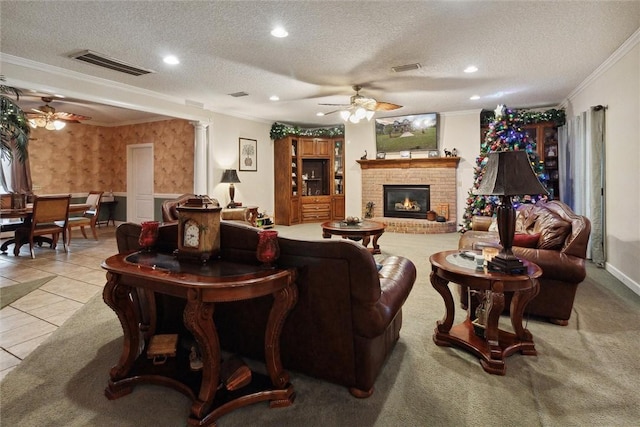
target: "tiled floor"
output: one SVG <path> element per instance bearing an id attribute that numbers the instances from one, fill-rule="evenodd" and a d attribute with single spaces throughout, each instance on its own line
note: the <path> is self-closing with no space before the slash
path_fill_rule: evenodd
<path id="1" fill-rule="evenodd" d="M 0 380 L 76 311 L 92 297 L 101 292 L 105 282 L 105 271 L 99 266 L 103 260 L 117 252 L 115 237 L 115 227 L 103 227 L 99 228 L 99 240 L 83 239 L 80 230 L 73 230 L 71 243 L 66 254 L 60 245 L 54 250 L 45 245 L 41 248 L 36 248 L 36 258 L 32 260 L 27 246 L 22 246 L 19 258 L 13 255 L 13 245 L 9 246 L 8 254 L 0 254 L 0 287 L 29 282 L 41 278 L 57 276 L 38 289 L 30 293 L 0 310 Z"/>

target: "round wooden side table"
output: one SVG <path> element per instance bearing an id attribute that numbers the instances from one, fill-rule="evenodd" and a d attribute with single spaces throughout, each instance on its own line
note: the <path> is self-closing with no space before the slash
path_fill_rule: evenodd
<path id="1" fill-rule="evenodd" d="M 463 258 L 458 250 L 434 253 L 429 259 L 433 269 L 430 278 L 432 285 L 443 298 L 446 310 L 445 317 L 437 323 L 433 337 L 434 342 L 440 346 L 455 346 L 478 356 L 485 371 L 492 374 L 504 375 L 506 371 L 505 358 L 517 351 L 524 355 L 536 355 L 532 334 L 522 326 L 523 313 L 526 306 L 537 294 L 539 290 L 538 278 L 543 274 L 541 268 L 532 262 L 522 261 L 527 269 L 526 274 L 514 275 L 491 271 L 484 268 L 476 268 L 475 261 Z M 483 303 L 470 301 L 467 318 L 460 324 L 453 326 L 455 311 L 453 298 L 448 285 L 449 282 L 467 286 L 471 290 L 480 293 L 484 298 Z M 504 292 L 513 292 L 510 310 L 510 317 L 514 333 L 498 329 L 498 320 L 505 307 Z M 484 325 L 475 320 L 475 311 L 479 304 L 483 304 L 485 315 Z"/>

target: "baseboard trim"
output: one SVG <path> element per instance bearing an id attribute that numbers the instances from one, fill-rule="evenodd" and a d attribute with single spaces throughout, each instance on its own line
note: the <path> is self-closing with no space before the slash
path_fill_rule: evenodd
<path id="1" fill-rule="evenodd" d="M 640 284 L 634 281 L 629 277 L 625 274 L 609 263 L 605 263 L 605 270 L 610 273 L 635 293 L 640 296 Z"/>

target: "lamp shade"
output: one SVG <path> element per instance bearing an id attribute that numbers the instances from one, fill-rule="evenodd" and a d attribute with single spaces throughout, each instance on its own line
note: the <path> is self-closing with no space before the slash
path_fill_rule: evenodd
<path id="1" fill-rule="evenodd" d="M 526 151 L 503 151 L 489 153 L 485 172 L 479 187 L 474 193 L 478 195 L 501 195 L 506 196 L 523 195 L 548 194 L 548 192 L 542 185 L 538 179 L 532 167 L 528 155 Z"/>
<path id="2" fill-rule="evenodd" d="M 221 183 L 240 183 L 240 181 L 238 177 L 237 172 L 235 169 L 225 169 L 223 173 L 222 180 L 221 178 Z"/>

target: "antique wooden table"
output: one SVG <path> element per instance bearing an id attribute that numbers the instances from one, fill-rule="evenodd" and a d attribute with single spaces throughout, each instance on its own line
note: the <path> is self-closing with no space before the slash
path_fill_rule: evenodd
<path id="1" fill-rule="evenodd" d="M 134 386 L 140 383 L 150 383 L 172 387 L 193 400 L 188 421 L 188 425 L 214 425 L 217 418 L 237 408 L 260 401 L 270 401 L 270 407 L 290 406 L 295 397 L 288 373 L 284 371 L 280 358 L 279 342 L 282 326 L 287 315 L 297 300 L 296 269 L 268 269 L 258 266 L 217 260 L 204 264 L 180 262 L 172 255 L 149 252 L 135 252 L 115 255 L 105 260 L 101 266 L 107 270 L 107 282 L 103 292 L 104 301 L 117 313 L 124 331 L 124 340 L 122 353 L 117 363 L 110 371 L 110 379 L 104 394 L 110 399 L 116 399 L 131 392 Z M 213 318 L 214 304 L 260 297 L 273 294 L 274 300 L 265 331 L 265 359 L 268 376 L 253 372 L 250 384 L 230 392 L 220 385 L 221 352 Z M 181 319 L 187 332 L 183 335 L 192 334 L 200 349 L 203 365 L 201 371 L 191 371 L 189 363 L 189 351 L 178 345 L 176 355 L 159 366 L 147 358 L 146 349 L 152 336 L 181 330 L 168 319 Z M 164 304 L 163 309 L 156 309 L 155 302 L 160 293 L 163 298 L 172 298 L 185 304 L 172 309 L 173 305 Z"/>
<path id="2" fill-rule="evenodd" d="M 380 222 L 365 220 L 361 222 L 353 225 L 348 224 L 344 221 L 328 221 L 321 224 L 324 238 L 329 238 L 333 235 L 337 235 L 354 240 L 358 240 L 362 239 L 363 246 L 367 247 L 373 235 L 372 248 L 368 249 L 374 254 L 381 254 L 380 249 L 378 244 L 378 240 L 385 230 L 386 224 Z"/>
<path id="3" fill-rule="evenodd" d="M 21 218 L 25 221 L 19 226 L 29 226 L 33 212 L 33 204 L 29 203 L 24 209 L 0 209 L 0 218 Z M 89 204 L 69 204 L 69 213 L 81 213 L 90 208 Z M 0 252 L 6 253 L 9 245 L 17 243 L 16 242 L 15 238 L 10 238 L 2 243 L 0 247 Z M 34 239 L 40 245 L 44 243 L 52 244 L 52 239 L 42 236 L 38 236 Z M 26 242 L 20 242 L 14 249 L 14 254 L 18 254 L 20 250 L 20 247 Z"/>
<path id="4" fill-rule="evenodd" d="M 472 353 L 480 358 L 480 362 L 485 371 L 492 374 L 504 375 L 506 371 L 505 358 L 517 351 L 525 355 L 536 355 L 532 334 L 522 326 L 523 312 L 528 302 L 537 295 L 539 288 L 538 278 L 542 273 L 541 268 L 534 263 L 523 261 L 527 269 L 526 274 L 513 275 L 490 271 L 485 268 L 476 268 L 475 261 L 462 258 L 458 250 L 435 253 L 430 258 L 432 272 L 430 277 L 432 285 L 444 300 L 446 311 L 444 319 L 437 322 L 433 337 L 434 342 L 440 346 L 456 346 Z M 470 297 L 467 319 L 453 327 L 455 309 L 452 295 L 448 285 L 449 282 L 465 285 L 472 291 L 477 292 L 484 297 L 482 302 Z M 498 320 L 504 308 L 504 292 L 513 292 L 510 309 L 511 324 L 515 333 L 498 329 Z M 483 327 L 479 328 L 475 316 L 475 311 L 482 303 L 487 315 Z"/>

